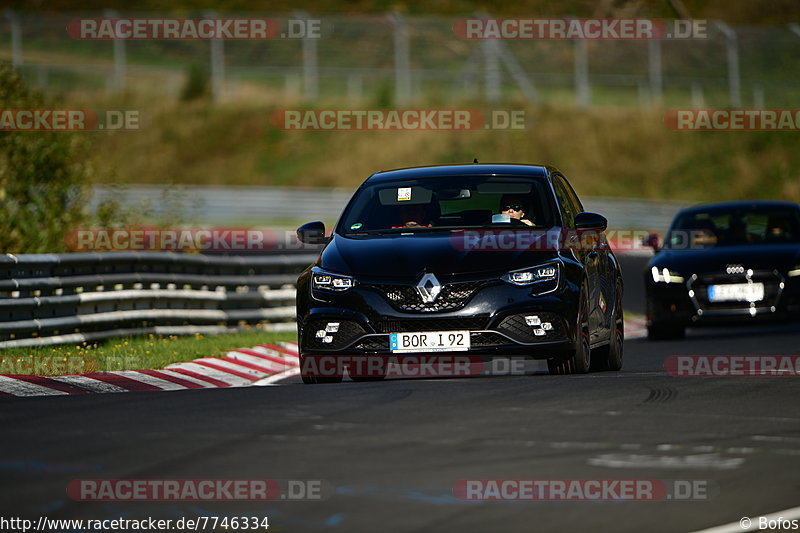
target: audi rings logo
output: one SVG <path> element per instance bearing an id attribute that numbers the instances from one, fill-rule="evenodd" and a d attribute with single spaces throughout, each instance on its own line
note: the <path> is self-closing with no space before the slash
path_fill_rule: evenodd
<path id="1" fill-rule="evenodd" d="M 726 273 L 730 275 L 735 274 L 744 274 L 745 270 L 743 266 L 744 265 L 736 264 L 728 264 L 730 265 L 726 265 Z"/>

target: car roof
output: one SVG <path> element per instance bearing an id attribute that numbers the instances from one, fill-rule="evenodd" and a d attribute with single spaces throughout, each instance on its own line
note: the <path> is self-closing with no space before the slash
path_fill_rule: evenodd
<path id="1" fill-rule="evenodd" d="M 435 178 L 451 176 L 469 176 L 483 175 L 488 176 L 495 175 L 529 177 L 547 177 L 550 171 L 556 169 L 542 165 L 508 164 L 457 164 L 453 165 L 421 166 L 376 172 L 366 180 L 370 183 L 403 179 L 416 179 Z"/>
<path id="2" fill-rule="evenodd" d="M 703 204 L 686 208 L 680 211 L 679 215 L 690 214 L 701 212 L 712 212 L 717 211 L 722 212 L 738 208 L 752 209 L 767 208 L 771 207 L 776 208 L 800 209 L 800 205 L 796 203 L 785 201 L 753 200 L 745 200 L 743 201 L 731 201 Z"/>

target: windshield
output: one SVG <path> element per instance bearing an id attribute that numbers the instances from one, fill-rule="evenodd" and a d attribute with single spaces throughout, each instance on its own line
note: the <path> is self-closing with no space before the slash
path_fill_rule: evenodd
<path id="1" fill-rule="evenodd" d="M 800 210 L 784 207 L 753 207 L 749 206 L 724 210 L 715 209 L 704 212 L 692 212 L 678 218 L 667 239 L 667 247 L 674 249 L 687 247 L 702 248 L 721 246 L 793 243 L 800 243 Z"/>
<path id="2" fill-rule="evenodd" d="M 545 178 L 513 177 L 462 176 L 454 177 L 377 182 L 361 189 L 345 211 L 337 229 L 339 233 L 345 234 L 437 229 L 453 229 L 483 227 L 501 227 L 514 228 L 549 227 L 553 226 L 553 210 L 550 188 Z"/>

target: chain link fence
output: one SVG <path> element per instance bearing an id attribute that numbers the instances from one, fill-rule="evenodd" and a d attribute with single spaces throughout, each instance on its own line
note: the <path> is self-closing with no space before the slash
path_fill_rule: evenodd
<path id="1" fill-rule="evenodd" d="M 76 12 L 64 15 L 5 11 L 0 23 L 0 57 L 11 60 L 35 86 L 60 92 L 130 93 L 162 98 L 180 99 L 191 70 L 205 74 L 215 102 L 257 101 L 267 104 L 318 103 L 383 107 L 460 102 L 494 102 L 505 101 L 588 106 L 613 105 L 719 107 L 792 107 L 800 94 L 800 28 L 795 24 L 767 27 L 730 26 L 706 20 L 706 38 L 677 40 L 464 40 L 454 33 L 457 17 L 380 15 L 319 16 L 305 13 L 275 16 L 265 13 L 225 13 L 225 18 L 272 18 L 284 29 L 299 21 L 312 21 L 319 26 L 319 38 L 279 38 L 264 40 L 83 40 L 72 38 L 66 29 L 71 20 L 82 18 L 160 18 L 172 16 L 161 13 Z M 187 18 L 216 17 L 211 11 L 183 14 Z"/>

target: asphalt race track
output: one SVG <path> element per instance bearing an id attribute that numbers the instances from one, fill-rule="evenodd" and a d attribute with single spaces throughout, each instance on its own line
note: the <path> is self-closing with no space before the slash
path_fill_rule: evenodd
<path id="1" fill-rule="evenodd" d="M 690 330 L 686 340 L 651 343 L 643 339 L 626 340 L 626 360 L 623 372 L 568 376 L 531 375 L 451 379 L 408 379 L 305 387 L 296 378 L 277 386 L 183 391 L 2 399 L 0 413 L 3 434 L 0 459 L 3 516 L 100 519 L 126 517 L 269 516 L 270 531 L 694 531 L 796 507 L 800 499 L 800 419 L 797 377 L 684 378 L 668 376 L 662 364 L 671 355 L 800 355 L 800 328 L 796 324 L 737 328 Z M 323 500 L 255 502 L 82 502 L 70 500 L 65 490 L 70 480 L 83 478 L 242 479 L 323 480 L 330 493 Z M 457 481 L 484 479 L 616 479 L 700 481 L 706 497 L 691 500 L 575 502 L 463 501 L 452 494 Z"/>

